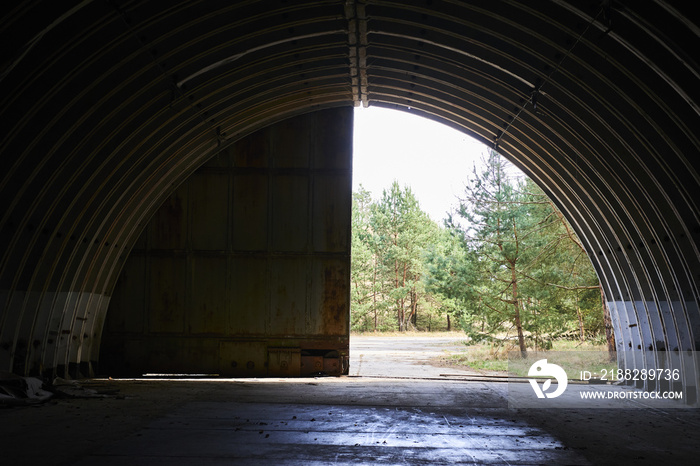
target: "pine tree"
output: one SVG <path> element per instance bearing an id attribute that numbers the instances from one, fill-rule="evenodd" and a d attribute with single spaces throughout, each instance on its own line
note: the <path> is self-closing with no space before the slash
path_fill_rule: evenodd
<path id="1" fill-rule="evenodd" d="M 408 187 L 401 188 L 396 180 L 388 190 L 384 190 L 381 200 L 372 205 L 370 225 L 373 232 L 382 286 L 383 294 L 389 297 L 395 314 L 398 331 L 406 331 L 411 322 L 415 320 L 424 291 L 422 276 L 424 272 L 424 249 L 431 241 L 437 227 L 420 208 L 418 201 Z"/>
<path id="2" fill-rule="evenodd" d="M 461 324 L 473 340 L 508 341 L 514 333 L 520 353 L 525 355 L 529 341 L 537 348 L 550 348 L 552 339 L 563 335 L 576 321 L 579 338 L 585 338 L 586 327 L 597 333 L 602 317 L 599 298 L 595 298 L 598 282 L 584 249 L 561 213 L 531 180 L 523 178 L 510 179 L 508 163 L 492 150 L 485 158 L 483 172 L 476 169 L 467 184 L 456 215 L 450 217 L 446 223 L 452 238 L 461 243 L 461 247 L 451 246 L 451 254 L 431 254 L 429 289 L 450 298 L 461 307 L 458 313 Z"/>
<path id="3" fill-rule="evenodd" d="M 373 243 L 373 234 L 370 227 L 370 217 L 371 193 L 360 186 L 359 192 L 353 193 L 352 212 L 351 299 L 351 325 L 353 329 L 378 331 L 377 291 L 376 286 L 377 266 Z"/>

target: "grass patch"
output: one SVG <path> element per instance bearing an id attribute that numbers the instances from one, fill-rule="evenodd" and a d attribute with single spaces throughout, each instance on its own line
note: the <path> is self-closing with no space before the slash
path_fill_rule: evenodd
<path id="1" fill-rule="evenodd" d="M 603 352 L 607 351 L 607 344 L 597 342 L 593 341 L 586 341 L 582 342 L 569 340 L 558 340 L 553 342 L 553 347 L 551 351 L 598 351 Z"/>
<path id="2" fill-rule="evenodd" d="M 465 354 L 459 354 L 457 355 L 452 355 L 448 360 L 453 364 L 463 366 L 479 371 L 493 371 L 504 372 L 508 370 L 508 360 L 503 360 L 475 359 L 473 356 Z"/>
<path id="3" fill-rule="evenodd" d="M 394 331 L 375 332 L 371 331 L 365 332 L 355 331 L 351 331 L 350 338 L 355 337 L 436 337 L 434 338 L 448 337 L 452 338 L 454 337 L 467 339 L 467 337 L 463 331 L 454 331 L 446 332 L 448 331 L 433 332 L 413 330 L 403 331 L 404 332 Z"/>
<path id="4" fill-rule="evenodd" d="M 569 376 L 577 378 L 580 370 L 591 370 L 591 372 L 597 372 L 606 367 L 616 366 L 615 362 L 611 363 L 607 357 L 607 345 L 591 342 L 582 342 L 563 340 L 554 342 L 552 350 L 535 352 L 528 348 L 528 358 L 520 363 L 510 360 L 510 372 L 526 376 L 530 366 L 535 360 L 547 358 L 548 354 L 555 356 L 563 363 Z M 472 369 L 478 371 L 493 371 L 505 373 L 509 371 L 509 352 L 518 351 L 517 346 L 501 347 L 495 347 L 489 344 L 467 344 L 465 351 L 451 354 L 447 357 L 448 364 Z"/>
<path id="5" fill-rule="evenodd" d="M 459 353 L 448 355 L 447 362 L 451 365 L 466 367 L 478 371 L 490 371 L 505 372 L 508 368 L 508 361 L 507 352 L 498 351 L 490 345 L 481 344 L 475 345 L 467 345 L 466 350 Z"/>
<path id="6" fill-rule="evenodd" d="M 508 370 L 509 374 L 519 376 L 526 377 L 532 364 L 541 359 L 546 359 L 549 363 L 553 363 L 559 366 L 566 372 L 567 376 L 570 380 L 576 380 L 581 378 L 581 371 L 589 371 L 591 375 L 598 376 L 604 373 L 608 373 L 612 370 L 618 369 L 616 360 L 610 361 L 608 351 L 558 351 L 536 352 L 528 352 L 526 359 L 521 359 L 519 352 L 511 353 L 511 358 L 509 359 Z M 610 380 L 609 376 L 606 380 Z"/>

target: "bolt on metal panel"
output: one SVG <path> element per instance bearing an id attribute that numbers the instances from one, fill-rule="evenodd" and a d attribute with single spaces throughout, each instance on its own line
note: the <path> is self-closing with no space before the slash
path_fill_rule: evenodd
<path id="1" fill-rule="evenodd" d="M 294 377 L 301 375 L 301 350 L 297 347 L 268 347 L 268 373 L 280 376 Z"/>
<path id="2" fill-rule="evenodd" d="M 219 366 L 219 375 L 238 377 L 251 377 L 264 376 L 268 375 L 266 358 L 268 353 L 268 347 L 266 342 L 262 341 L 247 341 L 220 341 Z"/>

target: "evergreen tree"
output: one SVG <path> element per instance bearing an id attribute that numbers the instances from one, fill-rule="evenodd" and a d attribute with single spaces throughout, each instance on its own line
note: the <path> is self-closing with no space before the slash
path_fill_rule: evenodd
<path id="1" fill-rule="evenodd" d="M 439 228 L 420 207 L 410 188 L 400 186 L 395 180 L 376 202 L 364 188 L 353 194 L 351 294 L 351 322 L 353 330 L 405 330 L 422 326 L 432 330 L 434 317 L 442 321 L 447 316 L 447 328 L 451 326 L 450 316 L 475 341 L 505 342 L 514 340 L 523 354 L 529 345 L 539 350 L 549 348 L 553 339 L 574 336 L 582 341 L 589 336 L 599 334 L 605 328 L 599 284 L 583 247 L 571 227 L 543 192 L 529 179 L 522 177 L 508 178 L 509 166 L 496 152 L 489 152 L 484 162 L 482 171 L 475 170 L 467 184 L 457 212 L 446 220 L 444 228 Z"/>
<path id="2" fill-rule="evenodd" d="M 422 277 L 424 270 L 424 262 L 423 258 L 425 247 L 430 244 L 436 231 L 436 226 L 420 208 L 418 201 L 408 187 L 401 188 L 395 180 L 389 189 L 384 191 L 380 201 L 372 205 L 370 223 L 374 236 L 383 294 L 389 298 L 395 313 L 398 330 L 405 331 L 416 318 L 419 306 L 424 293 Z"/>
<path id="3" fill-rule="evenodd" d="M 491 340 L 508 341 L 513 334 L 522 355 L 527 351 L 528 341 L 533 341 L 535 348 L 550 347 L 552 339 L 565 333 L 576 318 L 580 338 L 585 337 L 585 320 L 591 330 L 597 331 L 602 316 L 599 299 L 592 298 L 598 289 L 597 280 L 583 248 L 563 216 L 532 181 L 524 178 L 510 179 L 508 164 L 496 153 L 492 151 L 487 154 L 482 172 L 475 170 L 467 185 L 456 216 L 451 216 L 446 223 L 448 230 L 461 247 L 452 246 L 449 254 L 431 253 L 429 288 L 450 298 L 462 308 L 457 314 L 466 332 L 475 340 Z"/>
<path id="4" fill-rule="evenodd" d="M 351 328 L 359 330 L 378 330 L 377 291 L 376 287 L 377 263 L 373 245 L 373 234 L 370 227 L 370 217 L 371 193 L 360 186 L 359 192 L 353 194 L 352 206 L 351 279 Z"/>

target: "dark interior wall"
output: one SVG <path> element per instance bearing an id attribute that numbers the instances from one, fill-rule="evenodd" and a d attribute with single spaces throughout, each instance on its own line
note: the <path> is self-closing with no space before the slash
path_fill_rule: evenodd
<path id="1" fill-rule="evenodd" d="M 307 114 L 285 120 L 252 134 L 219 153 L 199 169 L 166 200 L 144 230 L 126 262 L 112 296 L 103 335 L 100 370 L 111 375 L 140 375 L 146 372 L 167 373 L 213 373 L 250 376 L 293 375 L 323 372 L 339 375 L 347 370 L 349 327 L 350 225 L 352 157 L 352 107 L 346 107 Z"/>

